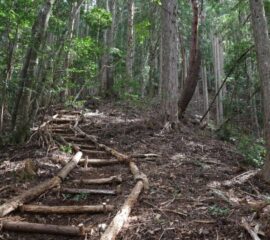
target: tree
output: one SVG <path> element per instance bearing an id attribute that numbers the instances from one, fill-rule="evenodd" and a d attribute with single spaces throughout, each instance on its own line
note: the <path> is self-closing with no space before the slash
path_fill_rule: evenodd
<path id="1" fill-rule="evenodd" d="M 263 110 L 264 116 L 264 133 L 266 148 L 267 153 L 265 163 L 262 171 L 263 177 L 266 181 L 270 182 L 270 42 L 268 34 L 268 29 L 263 2 L 263 0 L 249 0 L 251 12 L 253 33 L 255 44 L 257 59 L 259 75 L 262 85 L 263 104 L 264 108 Z"/>
<path id="2" fill-rule="evenodd" d="M 201 62 L 201 57 L 198 40 L 198 24 L 199 18 L 198 5 L 197 0 L 191 0 L 193 13 L 192 32 L 191 40 L 190 53 L 190 57 L 188 73 L 186 81 L 184 81 L 184 85 L 182 90 L 181 92 L 181 96 L 179 102 L 179 117 L 182 117 L 183 113 L 185 112 L 188 105 L 191 100 L 194 93 L 196 89 L 197 83 L 199 78 Z"/>
<path id="3" fill-rule="evenodd" d="M 30 128 L 29 115 L 31 96 L 31 92 L 35 74 L 35 68 L 37 64 L 38 56 L 39 51 L 41 51 L 44 45 L 44 41 L 46 36 L 46 31 L 48 26 L 48 22 L 50 18 L 53 6 L 56 0 L 46 0 L 44 4 L 41 8 L 36 19 L 32 28 L 32 38 L 26 53 L 23 66 L 21 72 L 21 86 L 19 90 L 13 116 L 13 120 L 15 129 L 15 137 L 17 142 L 23 142 L 25 139 Z"/>
<path id="4" fill-rule="evenodd" d="M 127 33 L 127 48 L 126 65 L 127 77 L 131 80 L 133 76 L 133 71 L 134 53 L 134 23 L 135 9 L 135 5 L 134 0 L 128 0 L 128 26 Z"/>
<path id="5" fill-rule="evenodd" d="M 178 61 L 177 40 L 177 14 L 178 6 L 176 0 L 166 1 L 168 0 L 162 0 L 161 30 L 162 31 L 161 62 L 161 81 L 162 89 L 161 98 L 162 112 L 163 118 L 165 122 L 174 123 L 178 123 L 178 111 L 177 107 L 178 99 L 178 70 L 177 65 Z"/>

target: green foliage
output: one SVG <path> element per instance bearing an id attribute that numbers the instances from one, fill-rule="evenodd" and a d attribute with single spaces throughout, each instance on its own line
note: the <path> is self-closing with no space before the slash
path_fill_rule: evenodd
<path id="1" fill-rule="evenodd" d="M 262 139 L 257 139 L 257 140 L 249 136 L 243 136 L 237 141 L 239 142 L 237 146 L 238 150 L 242 153 L 246 160 L 248 164 L 258 167 L 262 166 L 263 163 L 266 155 L 266 150 L 264 146 L 263 141 Z"/>
<path id="2" fill-rule="evenodd" d="M 218 130 L 217 135 L 219 139 L 233 143 L 235 143 L 238 150 L 245 158 L 247 164 L 257 167 L 261 167 L 263 163 L 266 155 L 266 150 L 264 146 L 264 141 L 261 139 L 257 139 L 251 136 L 244 133 L 241 133 L 241 129 L 236 129 L 233 125 L 229 124 L 225 124 L 223 127 Z"/>
<path id="3" fill-rule="evenodd" d="M 219 205 L 212 205 L 214 206 L 210 206 L 208 209 L 209 214 L 216 217 L 221 217 L 228 216 L 228 215 L 230 211 L 230 209 L 218 206 Z"/>
<path id="4" fill-rule="evenodd" d="M 96 8 L 93 8 L 88 12 L 84 14 L 84 18 L 86 22 L 90 28 L 91 33 L 95 36 L 101 31 L 107 28 L 111 25 L 112 21 L 112 18 L 111 13 L 102 8 L 94 7 Z"/>
<path id="5" fill-rule="evenodd" d="M 72 147 L 69 143 L 69 145 L 62 145 L 60 146 L 60 150 L 66 153 L 71 154 L 72 154 Z"/>
<path id="6" fill-rule="evenodd" d="M 141 45 L 145 43 L 144 42 L 148 39 L 149 39 L 150 35 L 151 24 L 149 20 L 147 19 L 144 20 L 140 22 L 135 25 L 135 30 L 136 34 L 135 35 L 137 39 L 139 44 Z"/>

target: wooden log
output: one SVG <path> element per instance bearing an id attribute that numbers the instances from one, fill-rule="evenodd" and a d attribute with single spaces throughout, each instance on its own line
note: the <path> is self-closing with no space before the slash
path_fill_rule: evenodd
<path id="1" fill-rule="evenodd" d="M 58 114 L 55 115 L 50 118 L 50 119 L 45 122 L 44 122 L 38 127 L 31 128 L 31 131 L 38 131 L 38 130 L 43 128 L 49 124 L 51 122 L 58 117 Z"/>
<path id="2" fill-rule="evenodd" d="M 115 206 L 111 205 L 101 204 L 103 205 L 94 205 L 74 206 L 53 206 L 33 205 L 23 205 L 20 207 L 20 211 L 25 212 L 35 213 L 52 214 L 69 214 L 88 213 L 92 213 L 109 212 L 113 210 Z"/>
<path id="3" fill-rule="evenodd" d="M 51 122 L 56 123 L 65 124 L 66 123 L 75 122 L 76 121 L 75 117 L 74 119 L 64 118 L 55 118 L 54 120 L 53 118 Z"/>
<path id="4" fill-rule="evenodd" d="M 79 236 L 83 235 L 85 234 L 84 227 L 82 226 L 77 227 L 71 226 L 63 226 L 57 225 L 41 224 L 25 222 L 17 222 L 3 221 L 2 223 L 1 221 L 2 229 L 2 230 L 7 231 L 21 232 L 36 233 L 51 234 L 58 235 Z"/>
<path id="5" fill-rule="evenodd" d="M 121 191 L 119 190 L 114 190 L 98 189 L 85 189 L 69 188 L 60 188 L 60 191 L 64 193 L 77 194 L 92 194 L 109 195 L 116 195 Z"/>
<path id="6" fill-rule="evenodd" d="M 149 182 L 147 177 L 144 173 L 140 172 L 140 171 L 136 164 L 132 161 L 130 162 L 129 163 L 130 171 L 131 171 L 133 175 L 135 180 L 142 180 L 144 184 L 144 189 L 147 190 L 149 189 Z"/>
<path id="7" fill-rule="evenodd" d="M 8 214 L 16 209 L 20 206 L 26 203 L 31 201 L 39 196 L 45 192 L 60 185 L 61 183 L 66 177 L 72 169 L 76 166 L 80 159 L 83 153 L 79 152 L 73 156 L 73 157 L 70 162 L 65 165 L 58 175 L 26 191 L 20 195 L 13 198 L 9 200 L 5 203 L 0 206 L 0 217 L 2 217 Z"/>
<path id="8" fill-rule="evenodd" d="M 67 141 L 80 142 L 87 142 L 87 139 L 79 137 L 73 137 L 75 136 L 71 137 L 65 137 L 63 138 Z"/>
<path id="9" fill-rule="evenodd" d="M 108 156 L 107 152 L 94 150 L 82 150 L 84 154 L 90 155 L 92 157 L 101 157 L 99 158 L 105 157 L 103 158 L 107 157 L 108 157 Z"/>
<path id="10" fill-rule="evenodd" d="M 150 154 L 134 154 L 130 156 L 133 158 L 141 158 L 152 159 L 160 157 L 160 155 L 156 154 L 148 153 Z"/>
<path id="11" fill-rule="evenodd" d="M 111 159 L 113 160 L 107 159 L 83 159 L 79 162 L 81 163 L 85 163 L 86 161 L 87 165 L 98 166 L 105 166 L 117 164 L 121 164 L 122 163 L 117 160 Z"/>
<path id="12" fill-rule="evenodd" d="M 59 172 L 57 176 L 61 178 L 63 180 L 64 180 L 73 168 L 78 164 L 80 159 L 81 159 L 82 155 L 82 152 L 77 152 L 68 164 Z"/>
<path id="13" fill-rule="evenodd" d="M 69 129 L 70 128 L 70 124 L 68 123 L 66 124 L 54 124 L 49 126 L 49 129 L 53 130 L 54 129 L 63 129 L 61 128 L 65 129 L 68 128 Z"/>
<path id="14" fill-rule="evenodd" d="M 79 146 L 83 151 L 83 149 L 92 150 L 97 148 L 93 145 L 88 144 L 90 145 L 78 144 L 76 145 Z"/>
<path id="15" fill-rule="evenodd" d="M 118 212 L 104 233 L 101 237 L 100 240 L 112 240 L 116 239 L 117 236 L 128 219 L 130 213 L 132 209 L 137 201 L 139 196 L 142 191 L 144 186 L 143 181 L 139 180 L 141 181 L 138 181 L 130 194 L 122 207 Z"/>
<path id="16" fill-rule="evenodd" d="M 107 178 L 91 179 L 87 179 L 73 180 L 73 183 L 80 184 L 84 184 L 95 185 L 95 184 L 97 185 L 106 184 L 121 183 L 122 181 L 122 177 L 120 176 L 112 176 Z"/>

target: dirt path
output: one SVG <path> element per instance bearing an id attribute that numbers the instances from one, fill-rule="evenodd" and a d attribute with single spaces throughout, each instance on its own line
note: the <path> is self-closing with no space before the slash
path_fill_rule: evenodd
<path id="1" fill-rule="evenodd" d="M 258 177 L 251 177 L 243 182 L 239 181 L 232 182 L 231 185 L 226 181 L 247 172 L 252 173 L 256 172 L 246 166 L 242 156 L 235 151 L 233 146 L 211 138 L 208 133 L 202 132 L 194 126 L 184 125 L 178 132 L 161 134 L 160 127 L 153 122 L 143 118 L 136 112 L 126 116 L 117 108 L 113 109 L 109 108 L 101 114 L 88 113 L 84 115 L 85 119 L 79 126 L 83 131 L 97 136 L 99 141 L 113 148 L 130 155 L 137 156 L 139 168 L 147 174 L 150 184 L 150 191 L 141 195 L 133 210 L 118 239 L 223 239 L 252 239 L 247 229 L 259 232 L 260 239 L 270 239 L 269 223 L 270 219 L 269 209 L 270 187 L 261 182 Z M 10 184 L 9 188 L 0 193 L 1 203 L 5 200 L 27 188 L 36 184 L 59 170 L 60 165 L 42 158 L 47 152 L 31 145 L 21 149 L 10 147 L 4 150 L 1 156 L 2 172 L 0 189 Z M 71 183 L 71 179 L 107 177 L 121 173 L 123 179 L 122 192 L 115 197 L 92 195 L 71 195 L 55 193 L 45 194 L 34 203 L 38 204 L 55 205 L 61 200 L 70 205 L 84 205 L 106 203 L 116 205 L 120 202 L 123 203 L 135 183 L 127 167 L 120 164 L 102 168 L 102 174 L 95 168 L 90 167 L 89 171 L 79 171 L 75 169 L 66 184 L 70 188 L 77 187 Z M 93 229 L 91 239 L 98 239 L 117 211 L 115 211 L 108 215 L 98 214 L 92 215 L 86 214 L 61 216 L 63 215 L 48 215 L 20 213 L 16 212 L 7 217 L 14 220 L 18 219 L 33 222 L 50 223 L 77 226 L 81 223 Z M 7 171 L 23 165 L 21 161 L 31 157 L 38 166 L 40 172 L 38 177 L 21 176 L 19 170 Z M 55 239 L 54 236 L 19 234 L 7 232 L 2 232 L 3 239 Z M 141 154 L 157 154 L 157 158 L 141 158 Z M 66 135 L 66 140 L 78 144 L 78 142 L 70 141 L 67 130 L 60 133 Z M 107 186 L 107 190 L 116 189 L 116 185 Z M 60 239 L 74 239 L 69 237 L 56 237 Z M 11 159 L 8 164 L 7 159 Z"/>

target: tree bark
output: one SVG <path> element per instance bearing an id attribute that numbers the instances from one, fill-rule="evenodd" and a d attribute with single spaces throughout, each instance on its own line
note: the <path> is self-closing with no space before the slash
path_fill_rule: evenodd
<path id="1" fill-rule="evenodd" d="M 270 183 L 270 43 L 267 22 L 264 9 L 263 0 L 249 0 L 251 12 L 253 33 L 255 44 L 257 59 L 259 75 L 262 85 L 263 98 L 264 126 L 264 132 L 266 151 L 267 152 L 265 162 L 262 171 L 263 179 Z"/>
<path id="2" fill-rule="evenodd" d="M 101 84 L 101 94 L 106 97 L 109 97 L 113 95 L 113 87 L 114 83 L 113 72 L 113 57 L 111 53 L 110 54 L 111 48 L 115 47 L 114 46 L 114 40 L 116 19 L 116 0 L 107 0 L 106 5 L 107 11 L 111 13 L 112 15 L 112 20 L 111 27 L 104 32 L 104 41 L 105 45 L 107 48 L 106 52 L 103 56 L 102 59 L 102 63 Z"/>
<path id="3" fill-rule="evenodd" d="M 128 27 L 127 32 L 128 30 L 127 37 L 127 49 L 126 64 L 126 68 L 127 76 L 129 79 L 130 81 L 133 77 L 133 71 L 134 53 L 134 23 L 135 9 L 135 5 L 134 0 L 128 0 Z"/>
<path id="4" fill-rule="evenodd" d="M 177 107 L 178 99 L 178 71 L 177 66 L 178 60 L 177 39 L 177 10 L 178 6 L 176 0 L 166 1 L 168 0 L 162 0 L 162 27 L 162 38 L 161 77 L 161 97 L 162 113 L 164 122 L 177 123 L 178 121 L 178 111 Z"/>
<path id="5" fill-rule="evenodd" d="M 209 106 L 208 89 L 208 84 L 207 73 L 207 69 L 205 65 L 206 64 L 203 64 L 202 69 L 202 77 L 203 93 L 203 100 L 204 106 L 203 111 L 204 113 L 208 110 Z M 209 121 L 209 113 L 207 113 L 206 120 L 207 124 Z"/>
<path id="6" fill-rule="evenodd" d="M 179 117 L 181 118 L 183 114 L 186 110 L 188 105 L 192 98 L 196 89 L 197 83 L 199 78 L 201 62 L 201 58 L 198 41 L 198 22 L 199 18 L 198 5 L 197 0 L 191 0 L 193 13 L 192 34 L 191 41 L 189 67 L 188 72 L 187 79 L 181 93 L 181 95 L 178 106 L 179 108 Z"/>
<path id="7" fill-rule="evenodd" d="M 13 117 L 13 121 L 15 128 L 15 140 L 20 143 L 25 141 L 29 130 L 29 112 L 31 96 L 31 91 L 34 80 L 35 74 L 35 70 L 37 63 L 38 57 L 38 53 L 43 47 L 47 29 L 53 6 L 56 0 L 46 0 L 44 4 L 40 10 L 34 24 L 32 28 L 32 35 L 21 72 L 21 87 L 18 92 Z"/>

